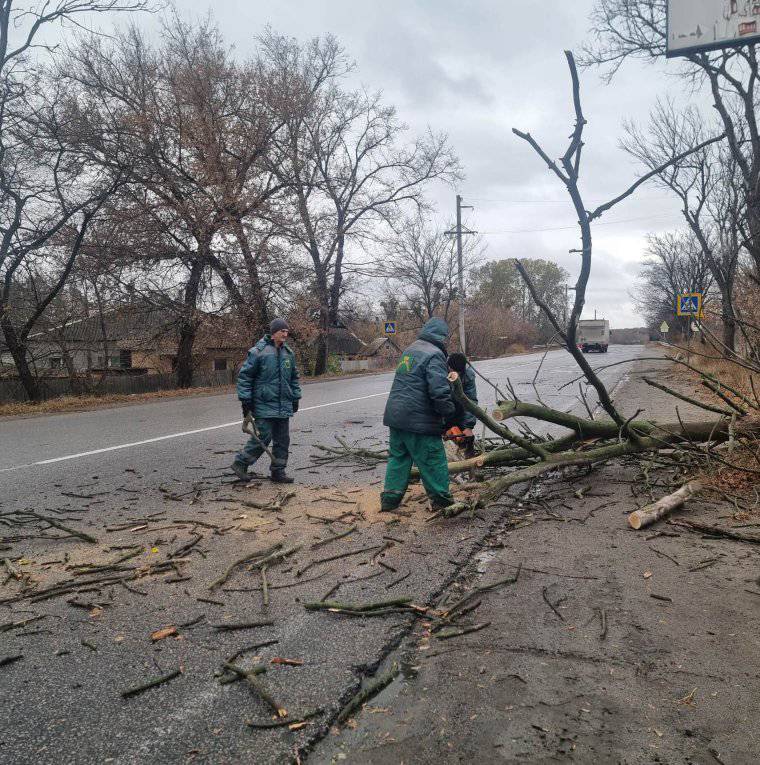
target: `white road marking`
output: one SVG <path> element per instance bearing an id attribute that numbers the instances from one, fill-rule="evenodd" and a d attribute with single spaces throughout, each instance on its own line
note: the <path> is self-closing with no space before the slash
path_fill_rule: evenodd
<path id="1" fill-rule="evenodd" d="M 0 472 L 7 472 L 35 466 L 46 465 L 129 448 L 211 431 L 241 425 L 241 419 L 227 423 L 186 431 L 119 445 L 58 457 L 6 468 L 1 468 Z M 339 405 L 381 396 L 388 396 L 388 391 L 384 392 L 306 407 L 299 408 L 299 412 L 309 411 L 321 408 Z"/>

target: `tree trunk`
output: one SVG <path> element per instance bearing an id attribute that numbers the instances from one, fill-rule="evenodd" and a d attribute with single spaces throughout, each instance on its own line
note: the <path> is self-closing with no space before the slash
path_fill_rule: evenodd
<path id="1" fill-rule="evenodd" d="M 731 351 L 735 351 L 736 332 L 736 323 L 734 310 L 732 300 L 732 295 L 730 289 L 724 289 L 722 292 L 722 303 L 723 343 L 726 349 Z M 724 355 L 727 355 L 724 350 Z"/>
<path id="2" fill-rule="evenodd" d="M 62 359 L 68 375 L 72 395 L 82 395 L 84 391 L 82 382 L 77 373 L 71 353 L 65 343 L 62 340 L 59 344 L 62 356 Z"/>
<path id="3" fill-rule="evenodd" d="M 13 359 L 22 385 L 30 402 L 38 403 L 43 400 L 41 387 L 38 379 L 28 364 L 26 343 L 18 337 L 15 329 L 7 315 L 4 315 L 0 321 L 5 339 L 6 344 Z"/>
<path id="4" fill-rule="evenodd" d="M 176 379 L 178 388 L 188 388 L 192 386 L 194 369 L 192 355 L 194 343 L 197 332 L 197 325 L 193 318 L 188 321 L 183 320 L 180 330 L 176 361 Z"/>
<path id="5" fill-rule="evenodd" d="M 342 263 L 345 243 L 343 234 L 338 236 L 336 251 L 336 256 L 333 275 L 333 279 L 329 289 L 329 325 L 334 326 L 338 323 L 340 316 L 340 301 L 342 293 L 342 285 L 343 281 L 342 268 Z M 341 226 L 341 218 L 337 221 Z"/>
<path id="6" fill-rule="evenodd" d="M 755 282 L 760 284 L 760 206 L 755 194 L 748 193 L 747 198 L 747 222 L 750 235 L 745 243 L 746 248 L 751 258 L 752 266 L 750 273 Z"/>
<path id="7" fill-rule="evenodd" d="M 329 305 L 323 303 L 320 307 L 319 326 L 319 334 L 316 343 L 316 347 L 315 360 L 313 373 L 316 377 L 323 374 L 327 371 L 329 355 L 329 343 L 328 338 L 330 322 L 329 319 Z"/>
<path id="8" fill-rule="evenodd" d="M 327 283 L 327 275 L 326 270 L 323 266 L 317 273 L 316 285 L 319 302 L 319 334 L 317 338 L 315 360 L 313 374 L 316 376 L 324 374 L 327 370 L 329 354 L 329 342 L 328 335 L 331 324 L 331 295 Z"/>
<path id="9" fill-rule="evenodd" d="M 192 354 L 198 327 L 198 321 L 196 315 L 198 294 L 199 296 L 201 278 L 206 264 L 206 258 L 201 256 L 194 260 L 192 265 L 189 279 L 186 286 L 183 304 L 183 313 L 180 328 L 175 370 L 178 388 L 187 388 L 192 386 L 194 369 Z"/>
<path id="10" fill-rule="evenodd" d="M 250 303 L 248 307 L 256 326 L 252 327 L 255 335 L 260 330 L 263 334 L 267 329 L 271 318 L 269 314 L 268 307 L 260 277 L 259 268 L 259 261 L 260 255 L 254 255 L 252 251 L 242 223 L 238 218 L 234 222 L 235 235 L 240 246 L 248 277 L 250 293 Z"/>

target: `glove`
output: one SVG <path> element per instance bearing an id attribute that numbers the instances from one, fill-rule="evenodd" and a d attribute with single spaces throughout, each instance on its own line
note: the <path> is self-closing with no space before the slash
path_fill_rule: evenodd
<path id="1" fill-rule="evenodd" d="M 243 418 L 253 411 L 253 406 L 251 400 L 240 400 L 242 410 Z"/>
<path id="2" fill-rule="evenodd" d="M 465 414 L 465 410 L 462 404 L 457 400 L 454 401 L 455 408 L 454 413 L 448 418 L 444 420 L 444 426 L 446 430 L 459 425 L 464 420 Z"/>
<path id="3" fill-rule="evenodd" d="M 293 413 L 294 413 L 298 412 L 299 408 L 299 399 L 295 399 L 292 403 L 292 407 Z"/>

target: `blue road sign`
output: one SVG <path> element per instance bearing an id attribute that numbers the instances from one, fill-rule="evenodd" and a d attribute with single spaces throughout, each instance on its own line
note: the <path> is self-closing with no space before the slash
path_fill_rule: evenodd
<path id="1" fill-rule="evenodd" d="M 387 321 L 385 324 L 385 335 L 396 335 L 396 322 Z"/>
<path id="2" fill-rule="evenodd" d="M 682 316 L 691 316 L 689 315 L 699 316 L 701 312 L 702 302 L 702 293 L 686 293 L 677 295 L 677 315 Z"/>

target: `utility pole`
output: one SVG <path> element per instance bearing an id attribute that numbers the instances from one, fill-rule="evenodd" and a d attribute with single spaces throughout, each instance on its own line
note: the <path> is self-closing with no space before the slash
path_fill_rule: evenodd
<path id="1" fill-rule="evenodd" d="M 463 246 L 462 237 L 464 233 L 468 235 L 478 233 L 467 229 L 462 230 L 461 209 L 475 209 L 471 206 L 463 205 L 461 195 L 456 194 L 456 229 L 445 233 L 456 236 L 457 257 L 458 269 L 458 292 L 459 314 L 459 332 L 460 344 L 462 353 L 466 353 L 465 320 L 465 303 L 464 282 L 463 259 Z"/>

